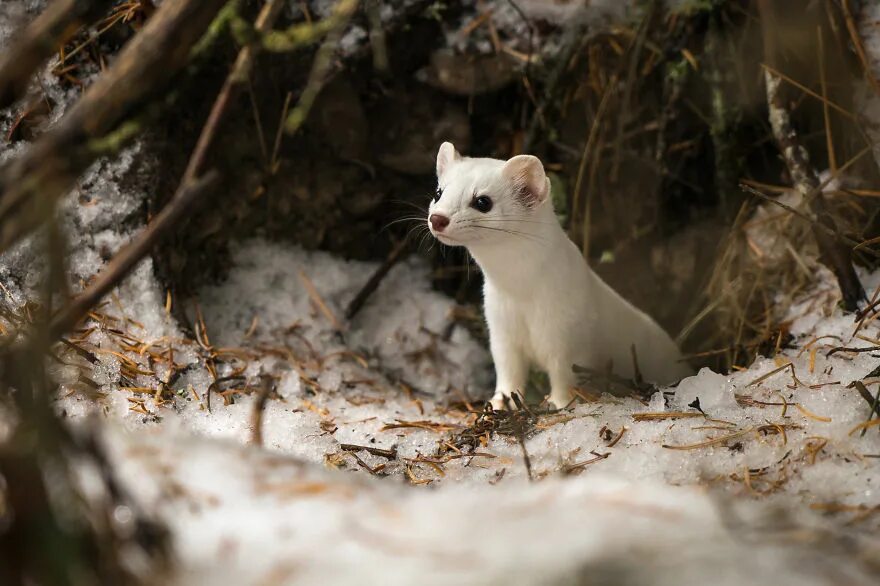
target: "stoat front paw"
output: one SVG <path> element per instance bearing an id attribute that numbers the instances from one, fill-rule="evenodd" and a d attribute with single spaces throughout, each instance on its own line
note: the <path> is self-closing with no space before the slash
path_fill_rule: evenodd
<path id="1" fill-rule="evenodd" d="M 521 394 L 517 392 L 506 394 L 499 391 L 493 397 L 490 402 L 494 410 L 504 410 L 510 408 L 516 408 L 516 404 L 512 395 L 517 395 L 521 402 L 524 404 L 524 400 Z"/>
<path id="2" fill-rule="evenodd" d="M 564 395 L 551 393 L 547 398 L 549 405 L 554 408 L 560 410 L 566 408 L 570 403 L 572 398 L 569 392 Z"/>

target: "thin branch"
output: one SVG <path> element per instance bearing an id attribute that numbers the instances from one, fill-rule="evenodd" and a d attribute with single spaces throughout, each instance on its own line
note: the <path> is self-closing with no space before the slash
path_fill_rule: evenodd
<path id="1" fill-rule="evenodd" d="M 844 244 L 857 248 L 866 246 L 871 241 L 859 242 L 841 233 L 836 229 L 825 225 L 809 215 L 764 193 L 745 183 L 741 183 L 740 188 L 745 191 L 779 207 L 789 212 L 795 216 L 811 224 L 814 230 L 820 230 L 829 236 L 837 239 Z M 880 253 L 870 248 L 864 248 L 864 251 L 876 258 L 880 258 Z"/>
<path id="2" fill-rule="evenodd" d="M 375 291 L 379 286 L 384 278 L 402 257 L 405 251 L 408 240 L 404 239 L 395 245 L 382 265 L 380 265 L 348 305 L 345 315 L 346 319 L 350 320 L 354 318 L 368 299 Z"/>
<path id="3" fill-rule="evenodd" d="M 357 5 L 357 0 L 340 0 L 334 11 L 334 15 L 321 22 L 331 21 L 332 25 L 324 41 L 316 53 L 308 80 L 305 88 L 302 92 L 296 106 L 289 115 L 285 123 L 285 132 L 292 135 L 300 128 L 305 121 L 318 95 L 331 77 L 333 72 L 333 61 L 332 57 L 338 46 L 345 26 L 352 15 Z"/>
<path id="4" fill-rule="evenodd" d="M 297 24 L 283 31 L 268 31 L 262 37 L 262 47 L 271 52 L 288 52 L 310 43 L 344 26 L 357 8 L 359 0 L 339 0 L 330 16 L 316 23 L 303 23 Z"/>
<path id="5" fill-rule="evenodd" d="M 158 242 L 189 212 L 192 205 L 220 176 L 215 172 L 211 171 L 199 179 L 181 187 L 172 199 L 154 218 L 146 228 L 118 253 L 113 258 L 88 288 L 57 314 L 53 317 L 50 328 L 50 337 L 55 338 L 64 334 L 71 328 L 102 298 L 127 275 L 138 262 L 143 259 Z"/>
<path id="6" fill-rule="evenodd" d="M 181 185 L 185 185 L 194 179 L 202 170 L 209 147 L 213 144 L 220 126 L 220 121 L 224 118 L 239 92 L 247 81 L 256 55 L 260 49 L 259 45 L 253 44 L 242 48 L 213 105 L 201 134 L 181 180 Z M 268 0 L 259 13 L 255 22 L 255 29 L 262 34 L 271 29 L 279 14 L 284 4 L 283 0 Z"/>

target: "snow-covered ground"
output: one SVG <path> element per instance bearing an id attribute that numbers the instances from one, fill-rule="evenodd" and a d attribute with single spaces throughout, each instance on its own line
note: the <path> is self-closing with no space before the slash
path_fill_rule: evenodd
<path id="1" fill-rule="evenodd" d="M 75 342 L 100 359 L 97 368 L 70 351 L 66 378 L 82 370 L 102 386 L 66 385 L 55 405 L 76 423 L 100 421 L 121 477 L 145 509 L 171 524 L 182 584 L 437 583 L 578 583 L 599 579 L 622 584 L 663 583 L 855 584 L 872 582 L 870 559 L 877 551 L 880 436 L 876 425 L 860 433 L 870 409 L 850 383 L 859 380 L 875 394 L 880 378 L 866 378 L 880 363 L 874 352 L 828 352 L 836 346 L 871 347 L 880 336 L 877 323 L 863 323 L 854 339 L 855 319 L 840 312 L 832 279 L 821 273 L 812 292 L 790 308 L 795 346 L 727 377 L 705 370 L 647 403 L 606 396 L 562 412 L 542 415 L 526 427 L 525 449 L 532 469 L 530 482 L 517 436 L 473 431 L 480 414 L 467 412 L 464 403 L 487 394 L 487 353 L 460 327 L 444 342 L 453 304 L 429 289 L 427 270 L 416 259 L 394 269 L 353 324 L 341 323 L 341 310 L 373 267 L 256 239 L 238 244 L 228 279 L 199 293 L 201 343 L 186 339 L 168 317 L 148 261 L 111 297 Z M 262 411 L 263 447 L 254 445 L 254 411 L 266 375 L 274 390 Z M 878 275 L 863 275 L 869 291 L 880 285 Z M 207 407 L 208 387 L 216 380 L 222 381 Z M 180 376 L 168 374 L 170 355 Z M 468 429 L 477 436 L 467 448 Z"/>

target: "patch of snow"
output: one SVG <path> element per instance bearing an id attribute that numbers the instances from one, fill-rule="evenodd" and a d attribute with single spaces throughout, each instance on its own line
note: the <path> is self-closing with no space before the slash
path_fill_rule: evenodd
<path id="1" fill-rule="evenodd" d="M 748 504 L 719 501 L 704 490 L 627 480 L 598 473 L 572 480 L 550 479 L 532 485 L 521 481 L 483 488 L 454 485 L 435 492 L 333 472 L 261 451 L 164 433 L 122 434 L 110 427 L 106 441 L 122 477 L 138 500 L 168 523 L 174 535 L 180 568 L 175 584 L 474 584 L 649 584 L 790 585 L 873 584 L 874 577 L 848 561 L 847 552 L 835 544 L 836 531 L 823 523 L 799 524 L 784 510 L 774 510 L 760 520 Z M 846 546 L 865 556 L 872 551 L 861 538 Z"/>

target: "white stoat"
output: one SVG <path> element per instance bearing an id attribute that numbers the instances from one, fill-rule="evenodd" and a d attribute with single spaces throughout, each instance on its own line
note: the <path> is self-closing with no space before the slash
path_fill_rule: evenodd
<path id="1" fill-rule="evenodd" d="M 692 373 L 672 339 L 651 318 L 621 297 L 593 272 L 574 243 L 569 240 L 555 216 L 550 195 L 550 183 L 538 158 L 523 154 L 507 160 L 462 157 L 450 142 L 442 143 L 437 156 L 438 187 L 428 212 L 428 228 L 439 241 L 450 246 L 466 246 L 484 273 L 485 314 L 490 334 L 490 346 L 496 370 L 496 390 L 491 404 L 500 409 L 508 396 L 524 390 L 530 365 L 536 365 L 548 373 L 551 385 L 550 401 L 557 407 L 568 405 L 575 382 L 574 364 L 604 371 L 610 362 L 616 375 L 633 377 L 632 345 L 636 346 L 639 369 L 647 381 L 668 385 Z"/>

